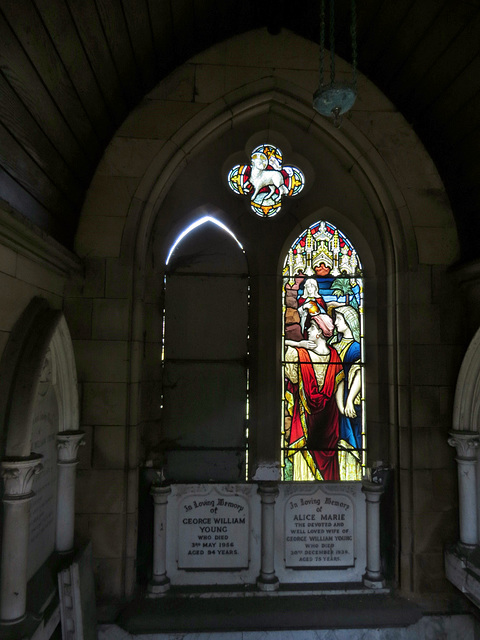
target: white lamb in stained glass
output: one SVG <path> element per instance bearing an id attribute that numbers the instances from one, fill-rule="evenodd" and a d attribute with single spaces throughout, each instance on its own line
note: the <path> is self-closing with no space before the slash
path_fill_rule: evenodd
<path id="1" fill-rule="evenodd" d="M 261 189 L 265 187 L 269 187 L 269 192 L 264 199 L 267 200 L 274 194 L 276 187 L 281 194 L 287 194 L 288 190 L 284 183 L 286 179 L 279 170 L 267 170 L 268 160 L 264 153 L 253 153 L 251 160 L 251 171 L 249 181 L 254 188 L 254 192 L 251 197 L 251 201 L 255 200 Z"/>
<path id="2" fill-rule="evenodd" d="M 272 217 L 280 211 L 283 196 L 294 196 L 301 192 L 305 183 L 304 175 L 297 167 L 290 165 L 283 166 L 283 159 L 281 150 L 270 144 L 262 144 L 254 149 L 251 155 L 251 165 L 235 165 L 228 174 L 228 184 L 235 193 L 249 196 L 252 210 L 261 217 Z"/>

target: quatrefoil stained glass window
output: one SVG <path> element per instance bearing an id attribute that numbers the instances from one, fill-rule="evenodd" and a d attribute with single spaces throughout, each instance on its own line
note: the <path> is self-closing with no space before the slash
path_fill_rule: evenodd
<path id="1" fill-rule="evenodd" d="M 282 151 L 277 147 L 270 144 L 262 144 L 252 151 L 250 164 L 234 166 L 228 174 L 228 184 L 235 193 L 249 197 L 252 211 L 261 217 L 272 217 L 279 213 L 281 209 L 283 197 L 295 196 L 301 192 L 305 183 L 305 177 L 300 169 L 292 165 L 284 165 Z"/>

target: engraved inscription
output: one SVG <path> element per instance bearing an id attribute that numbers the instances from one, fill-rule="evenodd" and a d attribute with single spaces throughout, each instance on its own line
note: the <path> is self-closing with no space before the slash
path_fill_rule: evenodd
<path id="1" fill-rule="evenodd" d="M 286 566 L 292 568 L 344 568 L 354 565 L 354 521 L 353 504 L 350 498 L 344 495 L 340 496 L 331 496 L 318 492 L 310 496 L 293 496 L 286 502 L 285 519 L 285 558 Z"/>
<path id="2" fill-rule="evenodd" d="M 56 516 L 57 460 L 56 435 L 58 430 L 58 406 L 54 387 L 50 385 L 44 395 L 38 394 L 34 412 L 32 430 L 32 450 L 44 456 L 43 464 L 44 468 L 35 483 L 34 488 L 35 495 L 32 499 L 30 509 L 29 544 L 28 577 L 30 578 L 54 550 Z"/>
<path id="3" fill-rule="evenodd" d="M 222 496 L 215 492 L 205 496 L 188 496 L 180 503 L 179 520 L 179 538 L 178 567 L 182 569 L 216 570 L 233 569 L 240 569 L 248 567 L 249 512 L 247 501 L 241 496 Z"/>

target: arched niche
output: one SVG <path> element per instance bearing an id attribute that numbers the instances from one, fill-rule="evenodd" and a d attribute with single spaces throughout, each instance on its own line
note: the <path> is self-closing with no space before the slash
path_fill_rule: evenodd
<path id="1" fill-rule="evenodd" d="M 0 381 L 1 401 L 0 410 L 2 450 L 3 455 L 9 457 L 24 457 L 32 454 L 32 432 L 33 416 L 38 397 L 43 392 L 46 383 L 44 375 L 50 375 L 58 408 L 58 431 L 78 430 L 79 418 L 77 379 L 73 347 L 69 330 L 62 312 L 50 308 L 46 300 L 39 298 L 34 298 L 27 307 L 15 326 L 0 362 Z M 50 374 L 45 370 L 42 378 L 42 370 L 46 364 L 46 358 L 50 363 Z"/>
<path id="2" fill-rule="evenodd" d="M 452 434 L 458 433 L 473 436 L 479 434 L 480 428 L 480 329 L 478 329 L 471 342 L 464 357 L 457 380 L 453 412 L 452 424 L 453 428 Z M 476 477 L 477 530 L 480 531 L 480 459 L 477 448 Z M 460 491 L 459 500 L 464 502 L 464 497 L 459 486 Z"/>
<path id="3" fill-rule="evenodd" d="M 395 307 L 408 270 L 418 267 L 418 256 L 414 229 L 400 189 L 393 175 L 366 138 L 349 122 L 340 133 L 317 117 L 312 120 L 310 108 L 301 97 L 293 95 L 279 83 L 250 99 L 238 97 L 238 109 L 224 111 L 207 123 L 199 122 L 198 135 L 192 137 L 192 122 L 186 136 L 184 151 L 154 161 L 143 184 L 145 201 L 132 204 L 130 223 L 136 232 L 124 236 L 124 258 L 133 249 L 132 238 L 136 239 L 134 263 L 139 267 L 136 271 L 133 317 L 139 322 L 134 327 L 135 339 L 141 342 L 147 333 L 147 360 L 152 352 L 149 336 L 150 326 L 161 327 L 161 287 L 166 274 L 165 259 L 177 236 L 201 214 L 214 213 L 235 235 L 244 247 L 251 281 L 249 317 L 249 384 L 249 480 L 274 480 L 280 478 L 281 414 L 281 290 L 280 281 L 285 254 L 295 237 L 316 220 L 327 219 L 343 230 L 361 254 L 365 268 L 365 316 L 369 334 L 366 341 L 369 448 L 368 466 L 372 460 L 384 459 L 399 464 L 396 374 L 408 357 L 407 349 L 399 350 L 396 337 L 408 307 Z M 228 172 L 235 164 L 248 162 L 252 149 L 263 142 L 281 147 L 286 163 L 295 165 L 305 172 L 306 186 L 300 197 L 286 201 L 281 215 L 271 220 L 263 220 L 251 213 L 249 201 L 231 192 L 226 181 Z M 146 367 L 144 360 L 142 372 L 132 371 L 132 377 L 141 378 L 140 434 L 155 430 L 155 417 L 145 412 L 145 407 L 160 398 L 161 375 L 150 361 Z M 396 540 L 392 517 L 388 536 Z M 161 343 L 155 347 L 160 358 Z M 393 553 L 388 564 L 394 565 Z"/>
<path id="4" fill-rule="evenodd" d="M 480 474 L 479 435 L 480 407 L 480 329 L 478 329 L 468 348 L 463 360 L 457 380 L 453 412 L 452 429 L 449 433 L 448 443 L 456 449 L 458 488 L 459 542 L 447 546 L 445 556 L 445 570 L 448 579 L 479 607 L 480 563 L 479 545 L 480 541 Z"/>
<path id="5" fill-rule="evenodd" d="M 188 163 L 178 167 L 169 180 L 169 189 L 162 194 L 154 192 L 164 184 L 165 173 L 151 192 L 153 208 L 145 207 L 143 222 L 150 227 L 147 252 L 140 256 L 140 247 L 145 248 L 143 232 L 138 234 L 138 260 L 156 266 L 156 288 L 160 289 L 164 274 L 161 265 L 176 237 L 201 213 L 217 212 L 219 219 L 235 233 L 244 248 L 251 279 L 250 333 L 251 387 L 251 443 L 252 477 L 258 465 L 267 465 L 278 459 L 280 414 L 281 356 L 279 345 L 281 294 L 274 281 L 281 276 L 283 261 L 290 242 L 315 220 L 327 219 L 345 232 L 365 258 L 366 313 L 370 334 L 379 340 L 368 340 L 369 372 L 368 381 L 370 398 L 386 397 L 390 373 L 385 359 L 380 359 L 377 346 L 397 331 L 391 326 L 398 320 L 394 314 L 385 315 L 385 305 L 395 298 L 395 280 L 387 276 L 405 270 L 409 261 L 415 262 L 415 243 L 407 239 L 412 228 L 403 229 L 398 218 L 401 198 L 388 171 L 379 175 L 367 170 L 369 162 L 349 140 L 354 132 L 351 128 L 341 135 L 326 130 L 321 122 L 307 124 L 304 105 L 276 89 L 271 94 L 259 96 L 258 104 L 247 103 L 241 117 L 231 119 L 232 127 L 219 138 L 215 129 L 190 156 Z M 286 164 L 291 163 L 305 172 L 305 192 L 282 203 L 282 211 L 274 220 L 262 219 L 251 212 L 248 199 L 233 193 L 226 183 L 228 171 L 237 163 L 248 162 L 252 149 L 263 141 L 280 147 Z M 389 457 L 389 436 L 384 424 L 394 424 L 395 420 L 383 406 L 371 412 L 373 452 Z M 295 120 L 280 98 L 298 110 Z M 381 180 L 392 180 L 388 190 L 380 188 Z M 139 280 L 138 305 L 143 304 L 140 294 L 142 287 Z M 263 110 L 269 104 L 274 114 Z M 410 252 L 402 251 L 408 244 Z"/>
<path id="6" fill-rule="evenodd" d="M 389 345 L 387 354 L 374 362 L 387 368 L 373 377 L 374 384 L 385 382 L 383 389 L 375 388 L 371 397 L 391 397 L 389 415 L 377 413 L 371 415 L 373 431 L 377 430 L 382 440 L 373 456 L 382 458 L 386 446 L 392 460 L 398 454 L 395 431 L 400 403 L 386 392 L 388 384 L 395 384 L 400 371 L 410 367 L 408 349 L 399 350 L 391 341 L 401 339 L 397 323 L 404 327 L 408 326 L 407 307 L 399 304 L 402 287 L 408 286 L 408 273 L 418 270 L 425 243 L 412 218 L 406 198 L 411 192 L 404 179 L 409 169 L 400 153 L 394 171 L 388 157 L 374 144 L 356 118 L 346 119 L 339 130 L 333 128 L 328 120 L 311 111 L 311 94 L 300 87 L 274 74 L 235 89 L 184 123 L 179 120 L 174 137 L 151 162 L 132 198 L 122 237 L 121 261 L 135 264 L 133 298 L 133 340 L 142 343 L 146 320 L 144 305 L 146 290 L 151 285 L 144 275 L 152 258 L 152 245 L 162 248 L 155 258 L 157 266 L 179 233 L 194 220 L 194 211 L 206 207 L 223 211 L 222 221 L 230 227 L 245 246 L 252 275 L 262 270 L 266 255 L 277 257 L 277 265 L 268 267 L 270 273 L 278 273 L 278 265 L 283 258 L 281 243 L 284 247 L 310 223 L 321 217 L 319 209 L 334 210 L 338 215 L 328 218 L 344 230 L 364 256 L 371 254 L 370 268 L 366 269 L 365 282 L 369 290 L 366 313 L 376 314 L 376 304 L 391 310 L 398 304 L 398 311 L 368 320 L 373 336 L 378 331 L 387 336 L 383 342 Z M 283 243 L 275 239 L 261 256 L 247 239 L 257 237 L 247 203 L 233 196 L 226 183 L 226 175 L 235 163 L 247 161 L 252 148 L 267 139 L 285 152 L 285 161 L 295 164 L 305 171 L 306 185 L 301 198 L 285 207 L 284 215 L 273 223 L 283 234 Z M 398 124 L 399 114 L 391 112 L 378 122 L 379 133 L 387 139 Z M 338 198 L 325 201 L 319 198 L 323 189 L 332 192 L 341 175 L 348 181 L 348 188 L 337 190 Z M 142 111 L 129 116 L 129 130 L 133 133 L 141 124 Z M 133 352 L 131 378 L 138 379 L 142 364 Z M 416 155 L 428 168 L 430 161 L 421 144 L 417 144 Z M 322 179 L 322 171 L 325 167 L 337 179 Z M 251 313 L 254 318 L 257 301 L 252 291 Z M 143 422 L 140 414 L 132 416 L 132 425 Z M 269 372 L 258 372 L 260 378 L 266 378 Z M 262 416 L 261 420 L 269 423 L 271 416 Z M 280 299 L 269 301 L 273 305 L 280 305 Z M 409 127 L 402 119 L 401 127 Z M 132 397 L 131 407 L 137 406 Z"/>
<path id="7" fill-rule="evenodd" d="M 177 147 L 168 155 L 168 147 L 153 161 L 138 188 L 130 209 L 122 250 L 123 258 L 136 264 L 134 285 L 133 336 L 140 343 L 143 339 L 144 300 L 151 292 L 150 279 L 143 276 L 155 263 L 157 287 L 162 280 L 161 261 L 179 233 L 193 221 L 198 211 L 218 211 L 222 222 L 232 230 L 244 246 L 252 279 L 267 273 L 272 277 L 279 274 L 287 245 L 312 222 L 323 217 L 323 211 L 335 212 L 327 218 L 344 230 L 368 261 L 364 276 L 368 292 L 366 313 L 375 316 L 368 321 L 373 335 L 382 335 L 384 343 L 397 334 L 396 324 L 406 307 L 399 308 L 399 314 L 378 317 L 377 302 L 381 302 L 382 312 L 396 304 L 400 275 L 419 266 L 415 232 L 401 188 L 381 156 L 365 136 L 352 122 L 346 121 L 341 130 L 334 130 L 329 122 L 319 116 L 312 117 L 311 107 L 304 92 L 280 79 L 266 78 L 229 94 L 229 108 L 220 100 L 207 114 L 202 112 L 177 132 Z M 274 220 L 257 220 L 249 210 L 249 202 L 232 193 L 227 184 L 227 173 L 236 163 L 247 162 L 253 148 L 266 141 L 282 148 L 286 164 L 292 163 L 305 172 L 306 184 L 301 196 L 286 203 L 283 212 Z M 257 335 L 264 335 L 278 320 L 275 314 L 281 304 L 280 295 L 272 294 L 273 288 L 257 292 L 253 284 L 251 294 L 250 319 Z M 252 460 L 256 450 L 272 447 L 266 458 L 273 457 L 278 446 L 276 426 L 281 418 L 252 397 L 252 419 L 263 426 L 259 443 L 251 442 Z M 394 382 L 399 362 L 406 352 L 399 353 L 393 345 L 388 358 L 371 360 L 375 373 L 367 382 L 375 386 L 369 397 L 387 397 L 387 384 Z M 383 425 L 395 425 L 396 400 L 392 400 L 390 408 L 372 414 L 372 433 L 379 432 L 378 446 L 372 450 L 376 459 L 385 448 L 396 455 L 395 434 Z M 263 386 L 259 393 L 272 399 L 279 395 L 280 373 L 252 363 L 252 389 L 259 383 Z M 268 348 L 271 361 L 280 361 L 280 349 L 272 343 Z M 251 353 L 256 353 L 263 338 L 256 339 L 252 332 Z M 272 315 L 261 313 L 261 306 L 270 308 Z M 132 371 L 132 379 L 140 375 L 139 369 Z M 140 363 L 132 357 L 133 367 Z"/>
<path id="8" fill-rule="evenodd" d="M 463 360 L 457 381 L 453 415 L 453 428 L 457 430 L 478 432 L 480 425 L 480 329 L 478 329 L 468 348 Z"/>
<path id="9" fill-rule="evenodd" d="M 30 494 L 27 579 L 32 578 L 55 550 L 64 531 L 63 523 L 64 515 L 58 513 L 57 497 L 59 484 L 57 447 L 59 434 L 78 434 L 79 416 L 76 368 L 71 337 L 62 312 L 51 308 L 45 299 L 35 297 L 27 307 L 15 326 L 0 363 L 1 425 L 3 461 L 11 466 L 41 455 L 41 470 L 33 484 L 33 494 Z M 76 461 L 74 454 L 72 462 Z"/>
<path id="10" fill-rule="evenodd" d="M 421 301 L 420 288 L 430 284 L 426 277 L 433 264 L 443 267 L 451 261 L 456 239 L 449 211 L 446 216 L 445 243 L 431 243 L 429 225 L 437 232 L 440 223 L 431 219 L 433 211 L 426 212 L 420 196 L 428 185 L 440 183 L 434 166 L 409 125 L 377 89 L 364 77 L 366 103 L 360 101 L 338 131 L 330 122 L 312 111 L 310 92 L 290 73 L 291 83 L 278 72 L 261 70 L 261 77 L 245 83 L 241 75 L 234 90 L 212 100 L 187 118 L 179 111 L 164 124 L 172 130 L 162 140 L 161 149 L 148 165 L 133 196 L 129 198 L 128 217 L 108 255 L 114 255 L 133 268 L 131 380 L 142 380 L 142 403 L 137 402 L 135 384 L 130 387 L 130 440 L 132 459 L 142 462 L 143 404 L 157 400 L 150 390 L 158 388 L 159 374 L 155 362 L 141 362 L 142 345 L 147 345 L 147 358 L 153 350 L 149 338 L 150 326 L 157 324 L 156 335 L 161 335 L 159 324 L 160 293 L 163 279 L 162 261 L 178 234 L 193 221 L 199 208 L 220 212 L 220 219 L 235 233 L 245 248 L 252 279 L 264 274 L 277 279 L 285 253 L 294 238 L 315 220 L 326 218 L 346 232 L 365 262 L 366 326 L 374 340 L 365 344 L 369 368 L 367 379 L 369 429 L 372 460 L 388 459 L 395 465 L 410 470 L 412 463 L 410 393 L 409 381 L 416 364 L 416 351 L 410 343 L 410 308 Z M 271 223 L 276 231 L 271 241 L 259 247 L 268 225 L 259 232 L 247 202 L 233 196 L 226 183 L 227 172 L 237 163 L 247 162 L 253 147 L 266 141 L 281 146 L 286 162 L 299 166 L 305 173 L 307 183 L 301 198 L 285 207 L 284 215 Z M 251 383 L 265 401 L 251 404 L 251 416 L 259 424 L 258 441 L 250 443 L 252 458 L 267 450 L 269 460 L 276 451 L 279 415 L 275 402 L 280 396 L 280 375 L 270 363 L 280 363 L 280 348 L 267 334 L 279 319 L 280 296 L 271 295 L 278 287 L 251 288 L 250 316 L 256 335 L 251 339 L 250 352 L 263 357 L 251 365 Z M 157 101 L 158 93 L 131 114 L 121 136 L 145 139 L 145 114 L 167 105 L 168 99 Z M 82 255 L 106 255 L 97 251 L 96 215 L 86 215 L 82 225 L 91 233 L 80 234 Z M 405 512 L 412 508 L 409 477 L 406 473 L 399 488 Z M 339 182 L 348 186 L 337 191 L 337 199 L 325 198 Z M 90 202 L 89 213 L 102 213 L 102 201 L 95 201 L 96 207 Z M 129 482 L 130 497 L 135 495 L 137 489 L 133 475 Z M 410 549 L 410 530 L 406 530 L 403 549 Z M 160 359 L 161 344 L 153 345 Z M 322 176 L 324 168 L 335 180 Z M 438 345 L 428 346 L 429 350 L 438 352 Z M 397 144 L 404 135 L 408 144 Z M 112 158 L 118 150 L 112 144 Z M 232 66 L 228 75 L 235 78 Z"/>

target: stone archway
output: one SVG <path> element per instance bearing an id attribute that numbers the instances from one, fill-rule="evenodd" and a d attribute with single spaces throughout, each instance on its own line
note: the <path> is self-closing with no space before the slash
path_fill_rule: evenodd
<path id="1" fill-rule="evenodd" d="M 128 356 L 117 365 L 129 368 L 124 379 L 133 382 L 127 389 L 125 419 L 127 434 L 120 446 L 128 446 L 128 470 L 125 474 L 127 502 L 135 509 L 138 503 L 138 476 L 134 473 L 142 454 L 142 416 L 138 380 L 142 379 L 142 344 L 151 324 L 144 307 L 145 291 L 151 295 L 145 273 L 150 256 L 149 245 L 156 237 L 168 248 L 179 230 L 189 223 L 192 210 L 175 216 L 167 201 L 182 178 L 215 144 L 222 144 L 234 129 L 239 140 L 274 131 L 286 138 L 295 128 L 316 148 L 323 147 L 333 161 L 361 193 L 370 210 L 373 233 L 366 232 L 365 220 L 354 207 L 328 205 L 336 211 L 336 219 L 350 236 L 367 247 L 373 237 L 382 239 L 382 261 L 378 260 L 378 243 L 370 250 L 375 259 L 369 286 L 373 312 L 380 307 L 383 315 L 370 324 L 387 334 L 376 360 L 386 373 L 373 376 L 372 394 L 379 409 L 371 411 L 370 420 L 380 436 L 371 460 L 388 459 L 403 472 L 396 509 L 412 526 L 398 527 L 398 558 L 395 571 L 407 592 L 430 584 L 430 567 L 435 565 L 439 583 L 443 578 L 441 544 L 451 519 L 432 503 L 424 516 L 435 525 L 435 546 L 424 547 L 421 521 L 415 517 L 414 490 L 425 471 L 432 479 L 430 459 L 418 459 L 422 441 L 443 438 L 442 462 L 448 449 L 439 424 L 426 404 L 428 392 L 437 393 L 437 385 L 445 387 L 445 372 L 453 367 L 438 345 L 437 330 L 439 285 L 446 286 L 445 269 L 455 257 L 456 237 L 449 210 L 442 210 L 426 196 L 432 191 L 444 193 L 435 169 L 411 127 L 373 85 L 363 78 L 368 90 L 339 131 L 311 111 L 311 93 L 305 89 L 303 82 L 277 70 L 250 74 L 248 83 L 230 67 L 227 72 L 232 81 L 223 92 L 213 91 L 204 105 L 189 100 L 184 112 L 173 106 L 164 92 L 149 95 L 139 107 L 133 111 L 107 151 L 89 195 L 77 237 L 77 250 L 89 260 L 103 259 L 133 276 L 133 286 L 128 289 L 130 309 L 128 331 Z M 133 527 L 125 529 L 122 551 L 126 562 L 118 592 L 131 593 L 134 587 L 134 557 L 128 542 L 135 533 Z M 118 185 L 124 195 L 109 208 L 116 217 L 105 217 L 104 198 L 111 193 L 111 184 Z M 204 200 L 230 215 L 236 204 L 223 206 L 221 183 L 216 179 L 217 200 Z M 142 152 L 142 167 L 125 167 L 126 148 Z M 319 217 L 311 207 L 308 220 L 297 214 L 305 226 Z M 240 143 L 229 148 L 229 153 L 243 153 Z M 239 212 L 232 227 L 237 231 L 243 219 Z M 98 234 L 98 224 L 115 233 Z M 166 125 L 159 139 L 157 124 Z M 419 318 L 426 318 L 425 327 L 418 325 Z M 303 153 L 299 135 L 296 149 Z M 261 47 L 262 35 L 254 35 Z M 262 422 L 270 425 L 270 415 Z M 440 360 L 441 366 L 428 365 Z M 152 233 L 157 220 L 162 221 Z"/>
<path id="2" fill-rule="evenodd" d="M 456 389 L 453 417 L 453 429 L 478 432 L 480 424 L 480 329 L 478 329 L 467 350 L 459 374 Z"/>
<path id="3" fill-rule="evenodd" d="M 0 363 L 0 372 L 2 401 L 0 409 L 3 457 L 1 467 L 3 482 L 3 527 L 0 593 L 0 621 L 9 624 L 23 620 L 26 614 L 27 582 L 41 571 L 53 554 L 70 551 L 73 547 L 75 472 L 78 447 L 83 441 L 83 433 L 77 429 L 79 419 L 76 368 L 70 335 L 63 313 L 51 308 L 45 299 L 34 298 L 17 322 Z"/>

